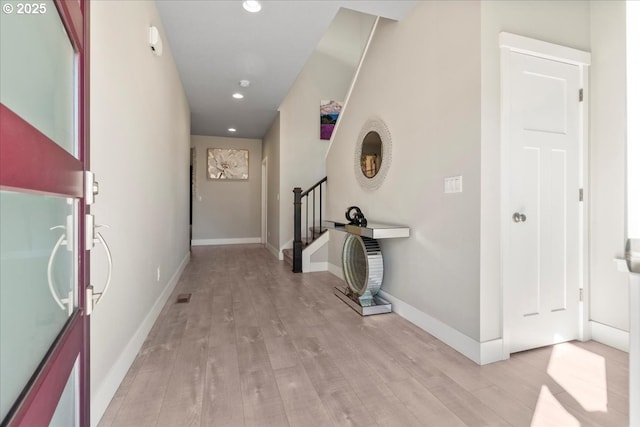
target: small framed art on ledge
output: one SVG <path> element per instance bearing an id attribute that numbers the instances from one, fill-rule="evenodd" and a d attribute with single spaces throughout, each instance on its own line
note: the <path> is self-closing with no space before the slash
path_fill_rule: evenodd
<path id="1" fill-rule="evenodd" d="M 207 151 L 207 178 L 213 180 L 247 180 L 249 175 L 249 151 L 245 149 L 235 149 L 209 148 Z"/>

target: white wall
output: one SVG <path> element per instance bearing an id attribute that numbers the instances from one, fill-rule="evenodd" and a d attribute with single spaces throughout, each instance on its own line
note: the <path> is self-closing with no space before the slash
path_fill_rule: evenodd
<path id="1" fill-rule="evenodd" d="M 626 18 L 624 1 L 592 1 L 591 6 L 591 34 L 592 52 L 591 85 L 590 181 L 591 187 L 590 256 L 590 320 L 625 331 L 629 331 L 628 275 L 617 271 L 613 258 L 622 258 L 624 254 L 625 236 L 626 138 Z"/>
<path id="2" fill-rule="evenodd" d="M 399 22 L 380 20 L 327 157 L 328 191 L 328 217 L 341 219 L 347 206 L 359 205 L 370 221 L 403 224 L 411 228 L 411 238 L 384 240 L 381 244 L 385 259 L 384 291 L 474 339 L 479 339 L 480 220 L 480 6 L 478 2 L 453 2 L 418 2 L 410 14 Z M 373 192 L 363 190 L 356 181 L 353 163 L 358 135 L 364 122 L 371 116 L 380 116 L 389 127 L 393 142 L 391 167 L 382 186 Z M 330 246 L 331 271 L 340 270 L 341 234 L 332 232 Z M 443 177 L 462 175 L 464 193 L 443 195 Z"/>
<path id="3" fill-rule="evenodd" d="M 92 210 L 98 224 L 109 224 L 111 228 L 101 230 L 112 249 L 114 266 L 111 287 L 91 316 L 91 369 L 92 425 L 96 425 L 138 351 L 189 257 L 189 148 L 190 128 L 189 109 L 168 43 L 164 38 L 164 54 L 159 58 L 152 54 L 147 42 L 149 25 L 156 25 L 162 31 L 162 25 L 154 1 L 91 1 L 91 166 L 100 184 L 100 193 Z M 105 277 L 105 256 L 98 246 L 91 254 L 92 283 L 99 289 Z M 161 277 L 157 281 L 157 268 Z"/>
<path id="4" fill-rule="evenodd" d="M 258 139 L 250 139 L 206 136 L 200 136 L 192 135 L 190 145 L 196 149 L 196 197 L 193 201 L 193 219 L 192 244 L 259 243 L 261 236 L 261 177 L 262 141 Z M 228 148 L 249 150 L 249 180 L 211 180 L 207 178 L 207 148 Z"/>
<path id="5" fill-rule="evenodd" d="M 267 161 L 267 248 L 280 258 L 279 242 L 280 210 L 279 196 L 280 186 L 280 113 L 278 112 L 270 128 L 265 135 L 263 141 L 262 159 Z"/>
<path id="6" fill-rule="evenodd" d="M 622 250 L 624 218 L 624 85 L 624 23 L 620 3 L 577 1 L 487 1 L 477 2 L 420 2 L 401 23 L 381 21 L 327 158 L 329 217 L 342 218 L 345 207 L 359 204 L 369 219 L 410 225 L 411 239 L 382 242 L 385 255 L 385 291 L 400 301 L 408 302 L 422 314 L 458 331 L 481 344 L 502 338 L 500 264 L 500 63 L 498 34 L 505 31 L 587 51 L 593 50 L 591 131 L 591 259 L 592 319 L 624 330 L 627 320 L 625 278 L 620 278 L 611 260 Z M 382 188 L 370 193 L 363 190 L 355 182 L 352 162 L 359 128 L 373 114 L 386 120 L 393 138 L 393 165 Z M 340 272 L 341 233 L 331 233 L 329 261 L 331 271 Z M 463 174 L 463 194 L 442 195 L 442 178 Z"/>
<path id="7" fill-rule="evenodd" d="M 482 66 L 481 143 L 482 147 L 481 168 L 481 282 L 480 296 L 481 300 L 480 339 L 483 342 L 502 336 L 501 314 L 502 310 L 502 301 L 500 279 L 500 139 L 500 58 L 498 42 L 499 32 L 504 31 L 574 48 L 589 51 L 590 43 L 589 15 L 589 1 L 488 1 L 481 1 L 481 48 Z"/>
<path id="8" fill-rule="evenodd" d="M 330 141 L 320 139 L 319 109 L 321 100 L 329 100 L 344 101 L 352 81 L 357 64 L 375 19 L 376 18 L 341 8 L 319 45 L 305 65 L 280 107 L 280 204 L 279 245 L 281 249 L 289 245 L 293 238 L 293 187 L 301 187 L 304 191 L 325 176 L 325 158 Z M 332 49 L 335 33 L 339 34 L 342 41 L 348 48 L 339 51 Z M 351 48 L 354 44 L 357 48 Z"/>

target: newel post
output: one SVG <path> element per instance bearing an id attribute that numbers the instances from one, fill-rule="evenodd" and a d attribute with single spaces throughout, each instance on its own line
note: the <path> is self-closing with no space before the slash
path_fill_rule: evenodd
<path id="1" fill-rule="evenodd" d="M 293 253 L 293 267 L 292 271 L 295 273 L 302 273 L 302 251 L 301 228 L 301 213 L 302 207 L 301 196 L 302 190 L 299 186 L 293 189 L 294 195 L 294 230 Z"/>

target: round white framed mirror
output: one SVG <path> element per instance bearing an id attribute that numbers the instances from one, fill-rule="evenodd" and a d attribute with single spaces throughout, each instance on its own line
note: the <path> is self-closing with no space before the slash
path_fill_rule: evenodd
<path id="1" fill-rule="evenodd" d="M 391 135 L 385 123 L 376 116 L 367 120 L 363 126 L 358 137 L 355 150 L 354 165 L 354 170 L 357 180 L 361 187 L 367 190 L 374 190 L 380 187 L 386 175 L 391 163 Z"/>

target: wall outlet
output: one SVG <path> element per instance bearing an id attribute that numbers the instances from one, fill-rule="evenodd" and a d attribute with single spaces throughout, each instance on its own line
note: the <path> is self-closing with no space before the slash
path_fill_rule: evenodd
<path id="1" fill-rule="evenodd" d="M 444 194 L 453 193 L 462 193 L 462 176 L 455 176 L 453 177 L 444 177 Z"/>
<path id="2" fill-rule="evenodd" d="M 160 282 L 161 277 L 161 273 L 159 265 L 158 267 L 157 265 L 157 269 L 156 274 L 157 272 L 156 278 L 157 282 Z"/>

